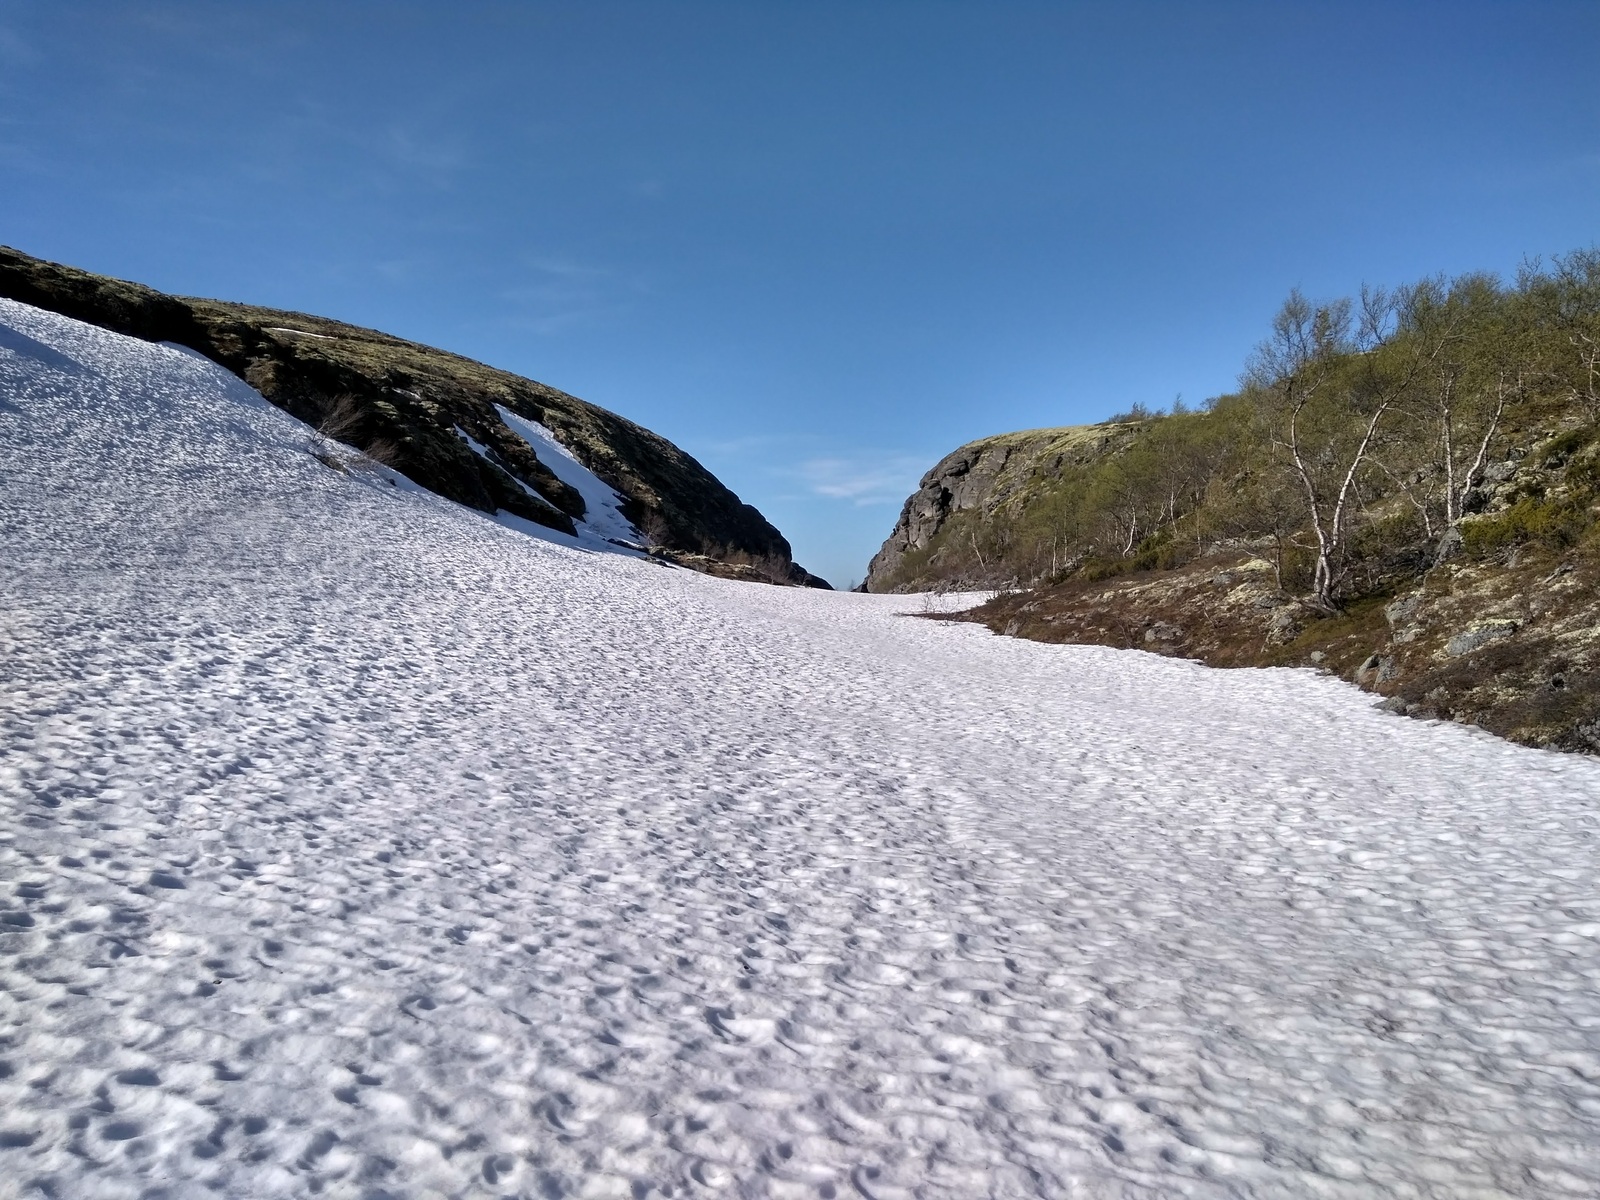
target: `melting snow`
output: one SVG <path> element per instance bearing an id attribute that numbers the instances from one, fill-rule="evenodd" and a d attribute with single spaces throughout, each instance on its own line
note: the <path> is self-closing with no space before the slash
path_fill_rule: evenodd
<path id="1" fill-rule="evenodd" d="M 475 454 L 487 460 L 492 461 L 489 449 L 463 430 L 457 425 L 455 432 Z M 526 489 L 527 485 L 522 485 Z"/>
<path id="2" fill-rule="evenodd" d="M 1578 1197 L 1600 1194 L 1600 904 L 1596 889 L 1600 763 L 1524 750 L 1457 727 L 1395 719 L 1343 684 L 1298 671 L 1216 671 L 1143 654 L 1032 644 L 899 615 L 922 601 L 734 584 L 527 538 L 431 495 L 328 470 L 306 453 L 306 430 L 211 363 L 0 301 L 0 571 L 5 572 L 0 753 L 0 1196 L 486 1196 Z"/>
<path id="3" fill-rule="evenodd" d="M 575 548 L 644 557 L 644 549 L 622 538 L 602 536 L 588 521 L 575 521 L 576 536 L 571 536 L 501 510 L 495 513 L 493 519 L 506 527 L 549 541 Z M 474 453 L 497 466 L 501 465 L 488 448 L 457 426 L 454 431 Z M 536 490 L 514 475 L 509 476 L 528 495 L 543 504 L 550 502 Z M 585 495 L 586 515 L 593 517 L 598 510 L 589 496 Z M 545 459 L 560 457 L 553 451 L 538 457 L 549 466 Z M 611 489 L 605 488 L 619 505 L 622 500 Z M 590 475 L 595 484 L 605 487 L 598 479 Z M 525 422 L 537 429 L 545 428 L 532 422 Z M 578 471 L 585 471 L 573 461 Z M 559 479 L 564 477 L 552 469 Z"/>
<path id="4" fill-rule="evenodd" d="M 537 422 L 524 418 L 502 406 L 495 405 L 505 425 L 528 443 L 542 463 L 559 479 L 579 492 L 587 509 L 581 526 L 599 538 L 637 544 L 645 539 L 620 511 L 626 499 L 580 463 L 568 448 L 560 442 L 548 428 Z"/>
<path id="5" fill-rule="evenodd" d="M 338 340 L 330 335 L 324 335 L 288 327 L 264 327 L 267 331 L 320 340 Z"/>

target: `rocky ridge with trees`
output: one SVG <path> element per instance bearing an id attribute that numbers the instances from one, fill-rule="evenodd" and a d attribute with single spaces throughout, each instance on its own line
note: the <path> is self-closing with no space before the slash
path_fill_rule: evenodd
<path id="1" fill-rule="evenodd" d="M 587 468 L 626 499 L 622 512 L 644 536 L 649 553 L 675 564 L 725 577 L 826 588 L 830 585 L 793 562 L 790 544 L 754 507 L 744 503 L 699 463 L 670 442 L 633 422 L 551 387 L 418 343 L 321 317 L 231 302 L 167 295 L 150 288 L 39 259 L 0 245 L 0 295 L 131 336 L 183 345 L 226 367 L 278 405 L 337 443 L 348 444 L 439 495 L 487 513 L 504 511 L 570 535 L 585 514 L 585 501 L 500 419 L 496 405 L 546 427 Z M 331 467 L 340 468 L 338 456 L 320 454 Z"/>
<path id="2" fill-rule="evenodd" d="M 1137 647 L 1223 665 L 1321 666 L 1378 693 L 1393 711 L 1472 723 L 1528 744 L 1600 753 L 1600 250 L 1527 263 L 1511 283 L 1483 274 L 1433 279 L 1324 304 L 1292 292 L 1232 394 L 1210 400 L 1201 411 L 1135 409 L 1100 425 L 1005 435 L 964 446 L 928 472 L 868 573 L 870 591 L 997 590 L 994 600 L 966 615 L 1000 632 L 1043 640 Z"/>

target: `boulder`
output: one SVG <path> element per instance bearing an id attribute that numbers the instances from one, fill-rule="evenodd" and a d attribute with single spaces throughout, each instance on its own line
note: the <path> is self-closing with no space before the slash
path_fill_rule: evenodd
<path id="1" fill-rule="evenodd" d="M 1515 635 L 1521 623 L 1512 619 L 1495 619 L 1477 624 L 1452 636 L 1445 645 L 1445 655 L 1452 657 L 1458 657 L 1470 653 L 1488 643 Z"/>
<path id="2" fill-rule="evenodd" d="M 1435 553 L 1435 564 L 1441 564 L 1459 555 L 1464 548 L 1464 538 L 1459 528 L 1452 526 L 1442 535 Z"/>
<path id="3" fill-rule="evenodd" d="M 1423 599 L 1421 593 L 1411 593 L 1392 602 L 1384 608 L 1384 615 L 1390 626 L 1396 626 L 1411 620 L 1421 608 Z"/>

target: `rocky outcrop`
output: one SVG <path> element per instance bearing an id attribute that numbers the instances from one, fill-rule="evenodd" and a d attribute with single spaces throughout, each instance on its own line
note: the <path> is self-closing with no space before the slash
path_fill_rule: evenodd
<path id="1" fill-rule="evenodd" d="M 907 498 L 895 528 L 869 564 L 865 585 L 867 591 L 891 590 L 873 585 L 895 577 L 908 552 L 927 548 L 953 512 L 975 507 L 983 502 L 1014 449 L 1001 439 L 987 439 L 961 447 L 940 461 L 922 477 L 917 491 Z"/>
<path id="2" fill-rule="evenodd" d="M 622 512 L 664 558 L 723 575 L 821 587 L 829 586 L 793 562 L 789 542 L 753 507 L 743 503 L 696 460 L 660 436 L 620 416 L 552 388 L 447 352 L 326 318 L 230 302 L 166 295 L 142 285 L 93 274 L 0 247 L 0 295 L 146 340 L 173 342 L 193 349 L 232 371 L 290 414 L 382 461 L 431 491 L 484 512 L 503 510 L 567 533 L 585 516 L 583 496 L 555 476 L 532 448 L 502 422 L 495 405 L 545 426 L 581 463 L 626 499 Z"/>
<path id="3" fill-rule="evenodd" d="M 940 547 L 941 534 L 948 540 L 952 518 L 965 512 L 989 519 L 1009 506 L 1021 507 L 1057 480 L 1068 466 L 1082 466 L 1117 450 L 1139 426 L 1135 424 L 1105 424 L 1032 430 L 989 437 L 962 446 L 938 462 L 922 477 L 917 491 L 907 498 L 895 527 L 869 565 L 863 590 L 874 592 L 916 591 L 927 587 L 931 573 L 928 569 L 960 559 L 954 578 L 948 569 L 937 573 L 942 586 L 986 586 L 1004 581 L 982 561 L 981 551 L 961 544 Z"/>

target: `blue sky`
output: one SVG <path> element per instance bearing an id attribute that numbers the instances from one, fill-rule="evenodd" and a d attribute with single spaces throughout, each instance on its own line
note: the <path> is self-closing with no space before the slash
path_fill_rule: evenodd
<path id="1" fill-rule="evenodd" d="M 1372 4 L 693 3 L 141 4 L 0 0 L 0 242 L 165 289 L 313 311 L 415 338 L 539 379 L 638 420 L 688 449 L 789 535 L 799 560 L 841 585 L 858 579 L 920 473 L 957 444 L 992 432 L 1099 420 L 1138 401 L 1154 406 L 1225 392 L 1291 286 L 1323 298 L 1442 271 L 1514 270 L 1521 258 L 1591 245 L 1600 237 L 1600 3 Z"/>

